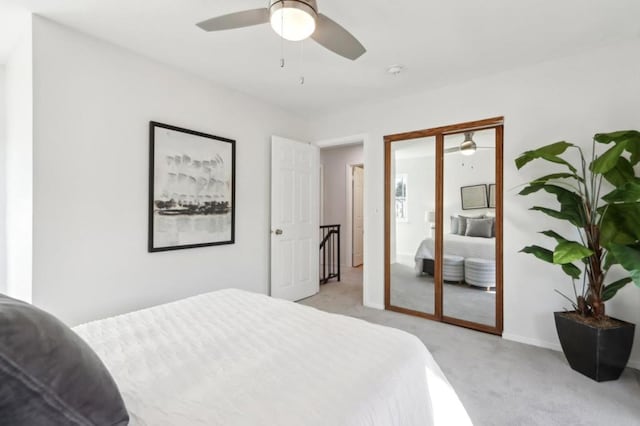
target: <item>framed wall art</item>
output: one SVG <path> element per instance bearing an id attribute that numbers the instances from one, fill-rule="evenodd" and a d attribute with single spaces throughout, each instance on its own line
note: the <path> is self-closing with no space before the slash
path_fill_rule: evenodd
<path id="1" fill-rule="evenodd" d="M 488 207 L 487 198 L 487 192 L 486 185 L 482 184 L 483 185 L 479 185 L 467 186 L 461 187 L 461 202 L 463 211 L 464 210 L 486 208 Z"/>
<path id="2" fill-rule="evenodd" d="M 235 243 L 235 141 L 204 133 L 152 121 L 149 126 L 150 138 L 149 189 L 149 223 L 148 252 L 154 252 Z"/>

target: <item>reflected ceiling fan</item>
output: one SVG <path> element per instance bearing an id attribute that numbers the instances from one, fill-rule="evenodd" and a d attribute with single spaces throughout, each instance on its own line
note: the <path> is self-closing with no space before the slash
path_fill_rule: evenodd
<path id="1" fill-rule="evenodd" d="M 465 132 L 464 134 L 465 136 L 464 141 L 457 147 L 448 148 L 444 150 L 444 154 L 459 152 L 460 154 L 469 156 L 472 155 L 479 149 L 496 149 L 490 146 L 486 147 L 478 146 L 473 140 L 474 132 Z"/>
<path id="2" fill-rule="evenodd" d="M 270 22 L 274 31 L 286 40 L 299 41 L 310 37 L 321 45 L 333 52 L 348 59 L 356 60 L 367 51 L 360 42 L 344 28 L 323 14 L 319 13 L 316 0 L 270 0 L 268 7 L 243 11 L 212 18 L 201 22 L 195 25 L 206 31 L 218 31 L 245 27 L 268 23 Z"/>

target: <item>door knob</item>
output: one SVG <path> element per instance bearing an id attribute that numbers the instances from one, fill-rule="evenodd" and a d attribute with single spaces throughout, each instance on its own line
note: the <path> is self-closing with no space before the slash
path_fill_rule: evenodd
<path id="1" fill-rule="evenodd" d="M 280 229 L 276 229 L 275 232 L 276 235 L 282 235 L 283 233 L 284 232 Z"/>

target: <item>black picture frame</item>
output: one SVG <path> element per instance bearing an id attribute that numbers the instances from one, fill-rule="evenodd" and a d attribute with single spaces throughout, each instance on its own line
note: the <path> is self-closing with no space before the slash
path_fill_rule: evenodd
<path id="1" fill-rule="evenodd" d="M 496 184 L 489 184 L 487 189 L 488 191 L 487 198 L 488 196 L 488 207 L 491 208 L 496 208 L 496 202 L 495 204 L 496 196 Z"/>
<path id="2" fill-rule="evenodd" d="M 488 207 L 487 192 L 487 187 L 483 184 L 478 185 L 464 186 L 460 188 L 461 196 L 461 202 L 462 210 L 469 210 L 486 208 Z"/>
<path id="3" fill-rule="evenodd" d="M 148 210 L 148 252 L 156 252 L 231 244 L 235 244 L 235 197 L 236 149 L 234 140 L 154 121 L 149 121 L 149 187 Z"/>

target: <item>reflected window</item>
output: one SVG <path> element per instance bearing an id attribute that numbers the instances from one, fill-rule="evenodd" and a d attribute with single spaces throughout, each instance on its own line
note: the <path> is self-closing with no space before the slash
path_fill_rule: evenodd
<path id="1" fill-rule="evenodd" d="M 396 174 L 395 191 L 395 202 L 396 220 L 400 222 L 407 222 L 408 220 L 407 190 L 407 182 L 408 174 Z"/>

